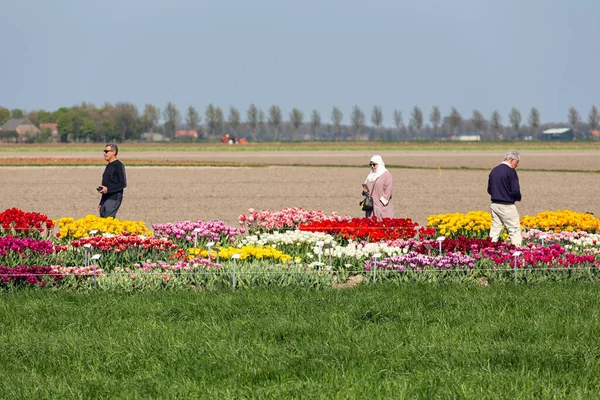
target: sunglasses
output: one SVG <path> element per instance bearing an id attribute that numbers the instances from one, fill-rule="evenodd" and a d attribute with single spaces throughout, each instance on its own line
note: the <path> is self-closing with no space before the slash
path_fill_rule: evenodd
<path id="1" fill-rule="evenodd" d="M 106 154 L 108 154 L 106 153 L 113 151 L 111 150 L 105 150 L 103 151 L 105 155 Z"/>
<path id="2" fill-rule="evenodd" d="M 369 163 L 369 166 L 375 166 L 378 164 L 374 163 Z"/>

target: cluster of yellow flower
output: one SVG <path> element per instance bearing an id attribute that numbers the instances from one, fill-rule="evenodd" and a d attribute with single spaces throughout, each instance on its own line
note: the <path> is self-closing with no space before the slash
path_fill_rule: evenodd
<path id="1" fill-rule="evenodd" d="M 269 246 L 244 246 L 240 248 L 234 247 L 224 247 L 219 249 L 218 254 L 219 258 L 224 260 L 229 259 L 235 254 L 239 254 L 241 261 L 248 258 L 261 259 L 265 259 L 269 258 L 283 262 L 289 261 L 292 257 L 290 255 L 286 254 L 281 251 Z M 188 248 L 188 253 L 191 258 L 197 257 L 204 258 L 208 257 L 208 252 L 206 249 L 198 248 Z M 216 258 L 216 252 L 211 249 L 211 257 L 212 259 Z"/>
<path id="2" fill-rule="evenodd" d="M 86 217 L 76 220 L 71 217 L 64 217 L 59 219 L 59 232 L 58 236 L 62 238 L 78 238 L 90 236 L 90 232 L 96 230 L 99 234 L 106 233 L 117 235 L 125 233 L 124 232 L 141 235 L 151 236 L 152 232 L 148 229 L 143 221 L 138 222 L 127 220 L 119 220 L 113 217 L 101 218 L 94 215 L 87 215 Z"/>
<path id="3" fill-rule="evenodd" d="M 545 231 L 550 231 L 559 232 L 564 231 L 568 232 L 583 231 L 594 233 L 600 231 L 600 219 L 596 218 L 593 214 L 576 212 L 569 210 L 560 210 L 558 211 L 544 211 L 535 216 L 526 216 L 521 220 L 521 224 L 525 227 L 539 229 Z"/>
<path id="4" fill-rule="evenodd" d="M 207 257 L 208 253 L 208 251 L 204 249 L 200 248 L 189 248 L 188 251 L 188 257 L 190 260 L 194 258 L 201 257 Z M 211 250 L 211 258 L 215 258 L 217 253 L 213 250 Z"/>
<path id="5" fill-rule="evenodd" d="M 488 237 L 490 226 L 491 228 L 491 214 L 483 211 L 472 211 L 465 214 L 459 213 L 431 215 L 427 218 L 428 226 L 436 228 L 440 234 L 450 237 L 456 237 L 460 235 L 473 238 L 484 238 Z"/>

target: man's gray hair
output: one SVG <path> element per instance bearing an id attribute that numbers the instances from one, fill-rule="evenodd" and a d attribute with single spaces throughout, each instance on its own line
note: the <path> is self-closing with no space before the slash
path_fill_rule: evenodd
<path id="1" fill-rule="evenodd" d="M 520 154 L 518 151 L 514 150 L 509 150 L 506 154 L 504 158 L 505 161 L 514 160 L 516 161 L 520 161 Z"/>
<path id="2" fill-rule="evenodd" d="M 107 147 L 108 147 L 113 151 L 114 151 L 116 157 L 118 154 L 118 146 L 116 144 L 112 143 L 108 143 L 104 146 Z"/>

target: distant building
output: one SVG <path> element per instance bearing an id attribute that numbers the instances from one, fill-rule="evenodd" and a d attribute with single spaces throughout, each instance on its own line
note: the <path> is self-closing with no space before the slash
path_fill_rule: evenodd
<path id="1" fill-rule="evenodd" d="M 58 140 L 59 134 L 57 126 L 57 123 L 40 123 L 40 130 L 48 129 L 50 132 L 51 138 L 56 141 Z"/>
<path id="2" fill-rule="evenodd" d="M 40 123 L 40 130 L 45 129 L 49 129 L 52 134 L 58 134 L 57 123 Z"/>
<path id="3" fill-rule="evenodd" d="M 17 142 L 24 142 L 27 137 L 33 137 L 41 132 L 36 126 L 26 119 L 9 119 L 5 124 L 0 127 L 0 131 L 5 132 L 17 132 Z"/>
<path id="4" fill-rule="evenodd" d="M 481 141 L 481 136 L 477 134 L 462 134 L 453 136 L 450 137 L 451 140 L 460 141 Z"/>
<path id="5" fill-rule="evenodd" d="M 156 142 L 165 141 L 169 140 L 168 138 L 164 138 L 166 137 L 162 134 L 153 132 L 146 132 L 141 135 L 141 140 Z"/>
<path id="6" fill-rule="evenodd" d="M 542 140 L 573 140 L 574 136 L 573 130 L 569 128 L 552 128 L 546 130 L 542 132 Z"/>
<path id="7" fill-rule="evenodd" d="M 184 138 L 193 139 L 197 139 L 198 137 L 198 132 L 195 130 L 179 130 L 175 132 L 175 138 L 179 138 L 183 139 Z"/>

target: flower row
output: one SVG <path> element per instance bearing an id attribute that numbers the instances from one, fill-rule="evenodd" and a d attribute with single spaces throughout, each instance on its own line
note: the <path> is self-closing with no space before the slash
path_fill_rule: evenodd
<path id="1" fill-rule="evenodd" d="M 56 237 L 63 238 L 77 238 L 86 237 L 97 232 L 102 233 L 107 233 L 117 235 L 125 233 L 130 233 L 148 236 L 152 236 L 152 232 L 148 229 L 143 221 L 138 222 L 126 220 L 121 220 L 111 217 L 105 218 L 101 218 L 94 215 L 88 215 L 85 217 L 77 220 L 71 217 L 60 218 L 58 223 L 59 231 Z"/>
<path id="2" fill-rule="evenodd" d="M 141 249 L 157 251 L 174 250 L 178 247 L 170 240 L 151 237 L 146 237 L 129 234 L 123 235 L 111 235 L 86 237 L 72 241 L 70 245 L 74 248 L 84 247 L 88 245 L 93 248 L 105 251 L 113 250 L 118 253 L 130 249 Z"/>
<path id="3" fill-rule="evenodd" d="M 239 217 L 240 229 L 227 226 L 221 221 L 184 221 L 168 224 L 153 224 L 154 235 L 171 240 L 181 244 L 192 244 L 215 242 L 232 244 L 247 231 L 251 233 L 262 233 L 277 230 L 291 230 L 299 228 L 308 231 L 337 234 L 346 239 L 367 239 L 374 241 L 411 237 L 418 234 L 426 236 L 441 235 L 449 237 L 464 236 L 478 238 L 487 238 L 491 224 L 491 217 L 488 212 L 474 211 L 464 214 L 458 213 L 431 215 L 427 221 L 427 227 L 423 228 L 411 220 L 399 218 L 381 222 L 343 216 L 335 212 L 328 216 L 321 211 L 306 211 L 300 208 L 286 208 L 278 211 L 261 210 L 257 211 L 250 209 Z M 600 219 L 589 213 L 581 213 L 568 210 L 542 212 L 535 216 L 524 216 L 521 221 L 526 235 L 528 231 L 551 233 L 580 232 L 595 233 L 600 230 Z M 116 234 L 131 233 L 148 236 L 153 234 L 142 221 L 130 221 L 111 218 L 100 218 L 92 215 L 79 219 L 65 217 L 59 219 L 57 237 L 69 239 L 91 236 L 94 232 Z M 16 208 L 6 210 L 0 214 L 0 233 L 5 235 L 38 237 L 44 233 L 49 234 L 56 224 L 44 214 L 33 212 L 25 212 Z"/>
<path id="4" fill-rule="evenodd" d="M 55 222 L 43 214 L 35 212 L 25 212 L 16 208 L 11 208 L 0 213 L 0 232 L 7 232 L 19 236 L 25 236 L 33 234 L 48 234 L 54 228 Z"/>
<path id="5" fill-rule="evenodd" d="M 227 226 L 223 221 L 205 221 L 199 220 L 194 222 L 190 221 L 182 221 L 174 223 L 162 224 L 155 224 L 151 227 L 154 229 L 154 235 L 159 238 L 166 238 L 183 244 L 186 243 L 197 245 L 198 241 L 205 243 L 213 242 L 218 243 L 233 243 L 240 235 L 244 233 L 244 229 L 239 229 Z"/>
<path id="6" fill-rule="evenodd" d="M 561 210 L 559 211 L 548 211 L 542 212 L 535 216 L 526 216 L 521 219 L 521 224 L 525 231 L 532 230 L 543 232 L 557 233 L 568 232 L 583 232 L 594 233 L 600 231 L 600 220 L 590 213 L 582 213 L 569 210 Z M 440 234 L 450 237 L 455 237 L 459 235 L 482 238 L 487 237 L 491 226 L 491 217 L 490 213 L 482 211 L 475 211 L 464 214 L 458 213 L 431 215 L 428 219 L 428 226 L 436 228 Z"/>
<path id="7" fill-rule="evenodd" d="M 257 211 L 253 209 L 249 209 L 247 214 L 243 214 L 239 216 L 239 224 L 247 228 L 249 232 L 259 232 L 283 229 L 295 229 L 301 225 L 316 222 L 331 221 L 336 222 L 349 221 L 353 218 L 350 215 L 342 216 L 334 211 L 331 215 L 326 215 L 323 211 L 319 210 L 315 211 L 307 211 L 297 207 L 292 207 L 276 211 L 264 210 Z"/>
<path id="8" fill-rule="evenodd" d="M 102 219 L 92 216 L 78 220 L 63 218 L 65 233 L 53 238 L 16 237 L 4 230 L 0 238 L 0 254 L 4 271 L 0 276 L 5 285 L 67 285 L 59 276 L 69 277 L 69 284 L 88 284 L 77 279 L 101 278 L 106 285 L 149 278 L 158 287 L 166 282 L 185 282 L 196 285 L 200 282 L 226 282 L 228 278 L 223 271 L 231 271 L 237 261 L 239 270 L 250 270 L 259 277 L 259 270 L 284 275 L 290 271 L 332 274 L 327 279 L 346 279 L 351 274 L 369 274 L 377 269 L 387 274 L 455 271 L 482 271 L 578 269 L 593 270 L 599 268 L 600 241 L 598 233 L 564 229 L 545 230 L 532 228 L 524 232 L 524 245 L 518 248 L 504 241 L 493 242 L 485 235 L 486 213 L 444 214 L 430 217 L 429 227 L 422 227 L 409 219 L 353 219 L 337 218 L 318 212 L 305 212 L 300 209 L 287 209 L 279 213 L 266 213 L 263 221 L 276 222 L 278 217 L 296 228 L 269 229 L 261 225 L 241 229 L 229 227 L 221 221 L 182 221 L 171 224 L 153 225 L 154 232 L 149 231 L 143 222 L 125 221 L 110 218 Z M 169 279 L 154 282 L 155 275 L 161 273 Z M 187 274 L 207 274 L 211 277 L 189 277 Z M 308 274 L 305 278 L 310 282 L 317 278 Z M 580 216 L 588 222 L 592 221 L 589 216 Z M 51 266 L 47 270 L 38 266 Z M 99 255 L 91 260 L 92 253 Z"/>

